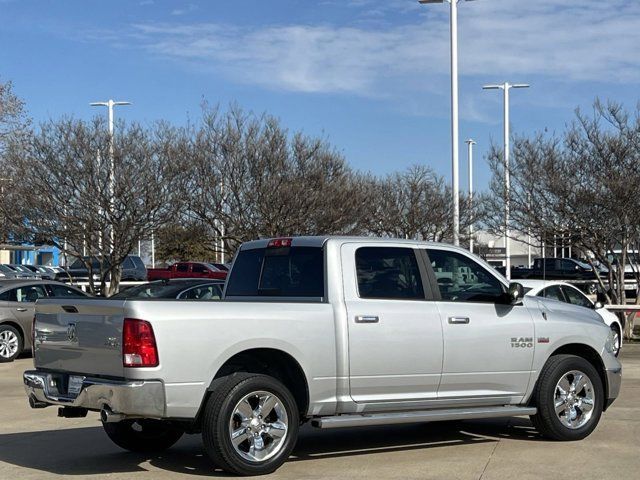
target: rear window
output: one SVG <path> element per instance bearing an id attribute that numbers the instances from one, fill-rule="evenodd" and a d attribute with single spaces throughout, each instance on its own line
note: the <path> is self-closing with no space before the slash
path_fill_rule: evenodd
<path id="1" fill-rule="evenodd" d="M 228 283 L 226 296 L 262 296 L 324 298 L 324 257 L 322 248 L 314 247 L 279 247 L 277 248 L 254 249 L 240 251 L 234 263 Z"/>

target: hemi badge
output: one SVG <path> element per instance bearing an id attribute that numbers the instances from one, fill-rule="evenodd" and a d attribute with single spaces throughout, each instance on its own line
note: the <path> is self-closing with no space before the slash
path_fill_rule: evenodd
<path id="1" fill-rule="evenodd" d="M 538 343 L 549 343 L 549 337 L 538 337 Z"/>

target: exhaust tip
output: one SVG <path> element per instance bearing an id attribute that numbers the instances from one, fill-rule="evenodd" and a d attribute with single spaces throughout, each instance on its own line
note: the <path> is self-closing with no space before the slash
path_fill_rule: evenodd
<path id="1" fill-rule="evenodd" d="M 112 412 L 107 406 L 100 411 L 100 418 L 103 423 L 116 423 L 121 421 L 125 419 L 125 415 L 117 413 Z"/>
<path id="2" fill-rule="evenodd" d="M 48 406 L 48 404 L 43 402 L 38 401 L 34 395 L 32 395 L 28 397 L 29 404 L 31 408 L 35 409 L 39 409 L 44 408 Z"/>

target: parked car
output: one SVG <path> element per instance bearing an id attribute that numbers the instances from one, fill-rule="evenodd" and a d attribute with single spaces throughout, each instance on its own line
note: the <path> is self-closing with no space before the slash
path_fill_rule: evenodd
<path id="1" fill-rule="evenodd" d="M 597 292 L 596 276 L 591 266 L 578 260 L 571 258 L 535 258 L 532 268 L 515 268 L 511 269 L 511 279 L 527 279 L 556 280 L 568 282 L 572 282 L 581 289 L 585 293 L 593 294 Z"/>
<path id="2" fill-rule="evenodd" d="M 0 280 L 12 279 L 19 278 L 25 278 L 26 276 L 25 274 L 9 267 L 9 266 L 4 264 L 0 264 Z"/>
<path id="3" fill-rule="evenodd" d="M 173 279 L 171 280 L 160 280 L 138 285 L 131 286 L 110 297 L 111 300 L 120 299 L 167 299 L 190 300 L 221 300 L 225 281 L 219 280 L 193 279 Z"/>
<path id="4" fill-rule="evenodd" d="M 530 415 L 539 433 L 556 440 L 580 440 L 595 430 L 601 416 L 619 394 L 623 369 L 613 353 L 613 333 L 593 310 L 523 294 L 523 286 L 508 282 L 486 263 L 461 248 L 418 241 L 344 237 L 298 237 L 247 242 L 240 247 L 227 280 L 223 300 L 214 304 L 171 300 L 42 300 L 36 305 L 34 369 L 24 373 L 25 392 L 34 409 L 57 404 L 61 417 L 76 417 L 99 410 L 106 435 L 120 447 L 133 451 L 160 451 L 170 447 L 186 432 L 201 432 L 205 452 L 216 466 L 234 474 L 253 475 L 271 473 L 287 460 L 296 443 L 300 423 L 309 422 L 318 429 L 526 415 Z"/>
<path id="5" fill-rule="evenodd" d="M 227 271 L 220 269 L 209 263 L 201 262 L 178 262 L 166 268 L 148 269 L 147 274 L 148 281 L 167 279 L 180 278 L 204 278 L 225 279 L 227 275 Z"/>
<path id="6" fill-rule="evenodd" d="M 26 269 L 30 271 L 34 275 L 40 278 L 44 279 L 51 280 L 55 279 L 55 272 L 51 270 L 44 266 L 40 266 L 23 264 L 21 265 L 22 269 Z"/>
<path id="7" fill-rule="evenodd" d="M 614 354 L 618 357 L 622 344 L 622 339 L 623 325 L 619 317 L 612 312 L 608 311 L 601 302 L 592 302 L 587 296 L 574 286 L 565 282 L 536 280 L 519 280 L 518 282 L 524 286 L 526 295 L 536 296 L 576 305 L 594 310 L 611 329 L 614 333 Z"/>
<path id="8" fill-rule="evenodd" d="M 40 276 L 37 272 L 32 271 L 31 269 L 24 265 L 20 264 L 7 264 L 8 267 L 21 274 L 22 274 L 23 278 L 41 278 L 41 274 Z"/>
<path id="9" fill-rule="evenodd" d="M 31 349 L 32 337 L 32 324 L 35 311 L 34 307 L 37 300 L 44 298 L 84 298 L 88 296 L 79 289 L 59 282 L 40 280 L 6 280 L 0 282 L 0 363 L 13 361 L 23 351 Z"/>
<path id="10" fill-rule="evenodd" d="M 91 259 L 91 263 L 94 280 L 99 280 L 99 276 L 101 268 L 101 259 L 95 256 L 91 257 L 87 256 L 82 259 L 77 259 L 63 272 L 58 272 L 54 278 L 59 281 L 72 281 L 76 282 L 89 280 L 89 271 L 85 265 L 84 261 Z M 121 278 L 122 281 L 144 281 L 147 277 L 147 271 L 145 266 L 140 257 L 135 255 L 128 255 L 123 262 Z"/>

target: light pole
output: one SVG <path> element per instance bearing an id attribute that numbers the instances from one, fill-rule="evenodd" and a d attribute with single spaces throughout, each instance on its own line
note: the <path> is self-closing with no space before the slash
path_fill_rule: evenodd
<path id="1" fill-rule="evenodd" d="M 477 144 L 473 139 L 469 139 L 465 142 L 468 147 L 468 183 L 469 205 L 469 240 L 469 251 L 473 254 L 473 222 L 474 218 L 472 208 L 473 210 L 473 146 Z"/>
<path id="2" fill-rule="evenodd" d="M 504 235 L 505 253 L 505 270 L 506 278 L 510 280 L 510 269 L 511 265 L 510 256 L 509 223 L 510 219 L 510 183 L 509 164 L 510 142 L 509 115 L 509 92 L 511 88 L 529 88 L 529 84 L 512 84 L 506 83 L 495 85 L 486 85 L 482 88 L 486 90 L 490 89 L 492 90 L 499 89 L 503 90 L 504 98 L 504 116 L 503 120 L 504 124 L 504 153 L 505 175 L 505 231 Z"/>
<path id="3" fill-rule="evenodd" d="M 453 208 L 453 242 L 455 246 L 459 245 L 459 158 L 459 151 L 458 92 L 458 53 L 457 30 L 457 4 L 459 0 L 418 0 L 420 4 L 444 3 L 447 2 L 450 4 L 450 30 L 451 62 L 451 105 L 452 159 L 452 186 Z"/>
<path id="4" fill-rule="evenodd" d="M 113 212 L 113 208 L 115 189 L 115 171 L 114 148 L 114 115 L 113 108 L 114 106 L 131 105 L 131 103 L 126 101 L 114 101 L 111 99 L 106 102 L 93 102 L 89 104 L 92 106 L 104 106 L 108 107 L 108 121 L 109 143 L 109 156 L 110 160 L 109 181 L 109 194 L 110 198 L 109 202 L 110 210 L 110 215 L 112 218 Z M 110 243 L 109 248 L 110 252 L 113 251 L 114 243 L 114 226 L 111 224 L 110 233 Z"/>

